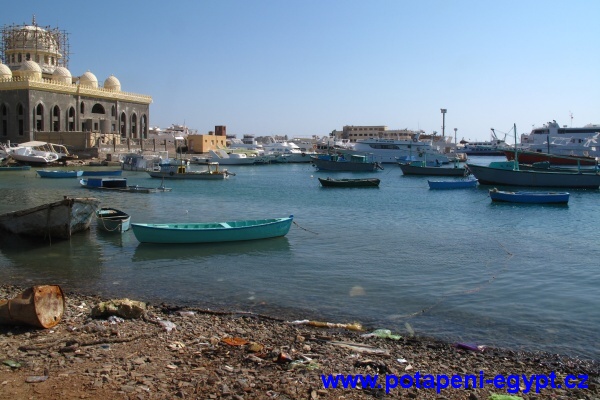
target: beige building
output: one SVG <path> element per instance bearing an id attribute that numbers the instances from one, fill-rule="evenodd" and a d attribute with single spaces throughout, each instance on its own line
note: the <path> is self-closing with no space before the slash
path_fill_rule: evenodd
<path id="1" fill-rule="evenodd" d="M 400 130 L 388 130 L 388 126 L 344 126 L 342 131 L 333 130 L 332 135 L 336 140 L 347 139 L 353 143 L 359 140 L 371 138 L 389 139 L 404 140 L 412 138 L 417 132 L 406 129 Z"/>
<path id="2" fill-rule="evenodd" d="M 223 149 L 227 147 L 227 140 L 226 136 L 210 134 L 206 135 L 195 134 L 193 135 L 187 135 L 187 145 L 189 153 L 205 153 L 211 150 Z"/>

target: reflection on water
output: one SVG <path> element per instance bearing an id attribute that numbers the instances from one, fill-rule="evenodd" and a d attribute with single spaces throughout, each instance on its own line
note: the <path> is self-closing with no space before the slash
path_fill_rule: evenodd
<path id="1" fill-rule="evenodd" d="M 274 256 L 281 257 L 286 255 L 284 253 L 290 251 L 290 245 L 287 237 L 280 237 L 265 240 L 225 243 L 187 244 L 162 244 L 140 243 L 135 249 L 132 259 L 133 262 L 160 261 L 170 260 L 180 262 L 186 260 L 191 260 L 199 262 L 210 257 L 228 255 L 226 256 L 244 255 L 249 257 L 258 256 Z"/>

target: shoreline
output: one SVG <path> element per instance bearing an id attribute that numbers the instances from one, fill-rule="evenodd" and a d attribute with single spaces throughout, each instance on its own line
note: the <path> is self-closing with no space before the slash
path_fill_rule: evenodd
<path id="1" fill-rule="evenodd" d="M 162 399 L 166 398 L 299 399 L 356 399 L 370 397 L 436 399 L 488 399 L 491 394 L 510 394 L 492 385 L 467 389 L 444 388 L 438 395 L 435 389 L 395 387 L 385 394 L 385 389 L 324 389 L 321 374 L 400 376 L 408 374 L 462 376 L 484 373 L 486 377 L 515 374 L 555 374 L 558 381 L 569 375 L 588 375 L 588 389 L 545 388 L 538 394 L 521 392 L 513 394 L 522 398 L 562 398 L 589 399 L 600 397 L 600 366 L 598 362 L 539 352 L 527 352 L 493 348 L 475 349 L 425 337 L 390 337 L 362 336 L 372 332 L 347 329 L 356 327 L 333 323 L 326 327 L 315 321 L 294 324 L 272 316 L 234 311 L 217 311 L 165 305 L 149 305 L 142 318 L 90 318 L 93 306 L 111 299 L 65 291 L 65 309 L 61 321 L 51 329 L 38 329 L 23 325 L 0 325 L 0 398 L 35 398 L 40 399 L 87 398 Z M 10 300 L 29 287 L 0 284 L 0 299 Z"/>

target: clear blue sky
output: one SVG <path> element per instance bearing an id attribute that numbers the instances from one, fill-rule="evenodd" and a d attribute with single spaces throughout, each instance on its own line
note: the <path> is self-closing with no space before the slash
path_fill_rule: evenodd
<path id="1" fill-rule="evenodd" d="M 120 80 L 123 91 L 152 95 L 150 125 L 163 127 L 183 123 L 205 134 L 217 125 L 226 125 L 228 134 L 323 136 L 346 125 L 385 125 L 392 129 L 422 129 L 427 133 L 442 132 L 441 108 L 447 108 L 445 134 L 472 140 L 488 140 L 492 126 L 498 132 L 508 132 L 515 123 L 519 134 L 554 119 L 561 125 L 576 126 L 600 122 L 600 0 L 514 0 L 496 1 L 466 0 L 394 0 L 354 1 L 321 0 L 101 1 L 32 1 L 3 3 L 0 25 L 30 23 L 34 14 L 39 26 L 57 27 L 70 33 L 70 71 L 75 77 L 89 70 L 96 75 L 101 85 L 112 73 Z"/>

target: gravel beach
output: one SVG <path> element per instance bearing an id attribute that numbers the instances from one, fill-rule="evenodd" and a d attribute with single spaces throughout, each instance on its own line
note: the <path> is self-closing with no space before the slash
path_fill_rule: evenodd
<path id="1" fill-rule="evenodd" d="M 349 399 L 384 398 L 443 399 L 503 399 L 502 394 L 524 399 L 600 399 L 599 367 L 598 362 L 542 353 L 531 353 L 492 348 L 478 349 L 421 337 L 398 337 L 385 331 L 373 332 L 357 330 L 360 326 L 310 321 L 285 321 L 275 317 L 235 311 L 218 311 L 143 303 L 145 311 L 134 318 L 116 313 L 93 318 L 91 310 L 110 299 L 65 292 L 65 310 L 59 323 L 48 329 L 9 324 L 0 325 L 0 399 L 218 399 Z M 473 375 L 487 379 L 518 374 L 554 377 L 555 386 L 536 390 L 534 383 L 526 394 L 527 384 L 521 379 L 518 393 L 512 393 L 491 383 L 482 387 L 437 389 L 430 385 L 432 377 L 443 375 L 447 377 Z M 378 375 L 380 388 L 325 388 L 322 377 L 329 375 Z M 10 300 L 29 287 L 1 285 L 0 299 Z M 406 375 L 417 378 L 411 388 L 402 388 L 394 379 Z M 571 374 L 572 389 L 561 385 Z"/>

